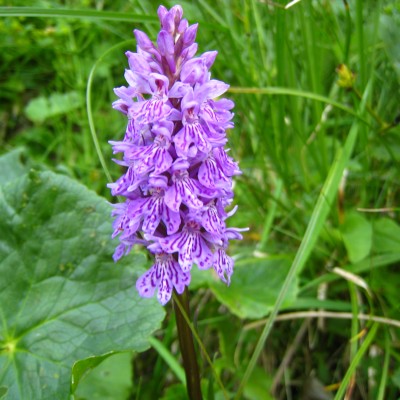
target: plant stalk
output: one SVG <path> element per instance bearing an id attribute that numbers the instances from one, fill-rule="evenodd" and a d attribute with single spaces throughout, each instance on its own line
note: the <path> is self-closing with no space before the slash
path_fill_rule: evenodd
<path id="1" fill-rule="evenodd" d="M 178 334 L 178 338 L 181 351 L 186 378 L 186 382 L 187 392 L 190 400 L 202 400 L 202 396 L 200 384 L 200 378 L 192 332 L 182 313 L 181 308 L 185 311 L 186 315 L 190 316 L 189 309 L 189 297 L 187 287 L 185 290 L 180 296 L 175 290 L 174 301 L 174 307 L 176 318 L 176 322 Z M 176 303 L 180 303 L 181 307 Z"/>

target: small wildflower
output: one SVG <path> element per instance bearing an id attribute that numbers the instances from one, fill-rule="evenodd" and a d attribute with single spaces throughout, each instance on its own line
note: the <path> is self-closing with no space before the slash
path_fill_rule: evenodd
<path id="1" fill-rule="evenodd" d="M 337 84 L 341 87 L 348 89 L 350 89 L 354 87 L 356 76 L 354 72 L 352 72 L 348 66 L 344 64 L 340 64 L 337 68 L 336 71 L 338 74 L 338 79 Z"/>
<path id="2" fill-rule="evenodd" d="M 197 46 L 195 41 L 198 25 L 189 25 L 183 14 L 181 6 L 177 5 L 168 10 L 161 5 L 158 10 L 161 28 L 155 45 L 142 31 L 134 30 L 137 43 L 137 53 L 127 52 L 129 68 L 124 72 L 128 86 L 116 87 L 115 92 L 119 99 L 113 103 L 113 107 L 127 116 L 128 122 L 123 141 L 110 141 L 114 154 L 123 153 L 122 160 L 113 160 L 126 168 L 126 173 L 115 182 L 108 185 L 112 194 L 125 197 L 125 203 L 115 205 L 112 214 L 115 218 L 113 237 L 119 236 L 120 242 L 113 256 L 115 261 L 128 254 L 134 244 L 145 245 L 154 256 L 156 263 L 135 283 L 141 297 L 152 297 L 156 291 L 159 302 L 164 305 L 170 300 L 174 288 L 180 295 L 190 282 L 190 272 L 194 263 L 201 269 L 213 269 L 222 281 L 229 285 L 233 270 L 233 259 L 225 253 L 231 239 L 242 239 L 239 229 L 226 227 L 226 219 L 236 211 L 237 206 L 229 213 L 224 210 L 233 203 L 232 177 L 242 172 L 223 146 L 227 143 L 226 130 L 233 128 L 233 102 L 227 99 L 216 99 L 227 91 L 229 84 L 212 79 L 209 70 L 218 54 L 214 50 L 195 57 Z"/>

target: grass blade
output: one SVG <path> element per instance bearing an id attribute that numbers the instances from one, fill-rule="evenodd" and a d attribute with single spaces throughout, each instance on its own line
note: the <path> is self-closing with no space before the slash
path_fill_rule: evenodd
<path id="1" fill-rule="evenodd" d="M 88 77 L 86 95 L 87 113 L 90 130 L 95 148 L 100 162 L 109 183 L 113 181 L 104 158 L 98 139 L 94 123 L 94 120 L 92 110 L 92 100 L 91 92 L 93 79 L 96 69 L 100 63 L 107 55 L 111 53 L 115 50 L 126 45 L 127 44 L 132 42 L 132 40 L 127 40 L 116 45 L 107 50 L 95 63 L 92 68 Z"/>
<path id="2" fill-rule="evenodd" d="M 157 352 L 170 368 L 182 384 L 186 385 L 185 372 L 181 366 L 171 353 L 164 345 L 162 342 L 151 336 L 148 340 L 151 345 Z"/>
<path id="3" fill-rule="evenodd" d="M 63 18 L 68 18 L 92 20 L 102 20 L 133 23 L 134 22 L 159 25 L 159 20 L 157 16 L 144 14 L 140 14 L 125 12 L 100 11 L 96 10 L 82 9 L 47 8 L 39 7 L 0 7 L 0 17 L 33 17 L 46 18 L 50 17 Z M 202 27 L 209 29 L 221 31 L 228 31 L 229 29 L 225 25 L 213 24 L 206 22 L 200 21 Z"/>
<path id="4" fill-rule="evenodd" d="M 370 124 L 363 116 L 353 109 L 344 105 L 337 101 L 325 96 L 320 95 L 310 92 L 303 91 L 290 88 L 278 87 L 266 87 L 262 88 L 250 87 L 230 87 L 228 91 L 232 93 L 249 94 L 255 94 L 278 95 L 284 95 L 295 96 L 305 98 L 324 103 L 332 105 L 332 106 L 348 113 L 359 119 L 361 121 L 368 125 Z"/>
<path id="5" fill-rule="evenodd" d="M 100 11 L 94 10 L 85 10 L 81 9 L 79 10 L 56 8 L 28 7 L 0 7 L 0 16 L 5 17 L 53 17 L 74 18 L 83 19 L 106 20 L 133 22 L 158 23 L 158 18 L 153 16 L 123 12 Z"/>
<path id="6" fill-rule="evenodd" d="M 376 323 L 374 323 L 368 334 L 359 349 L 352 361 L 335 396 L 334 400 L 338 400 L 342 399 L 344 395 L 351 378 L 352 377 L 364 354 L 366 352 L 375 336 L 379 325 Z"/>
<path id="7" fill-rule="evenodd" d="M 381 379 L 378 393 L 377 400 L 384 400 L 385 398 L 385 390 L 387 386 L 388 375 L 390 358 L 390 338 L 388 333 L 386 329 L 385 336 L 385 350 L 384 363 L 383 363 Z"/>

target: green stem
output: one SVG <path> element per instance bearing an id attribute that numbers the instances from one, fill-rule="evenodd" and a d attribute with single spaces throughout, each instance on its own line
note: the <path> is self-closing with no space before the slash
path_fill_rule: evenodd
<path id="1" fill-rule="evenodd" d="M 229 396 L 216 370 L 213 365 L 213 363 L 205 348 L 205 347 L 189 318 L 187 312 L 181 302 L 177 298 L 178 296 L 175 290 L 173 294 L 174 299 L 174 303 L 176 300 L 176 305 L 179 309 L 186 323 L 193 335 L 196 340 L 199 347 L 202 353 L 213 373 L 216 381 L 220 387 L 223 394 L 225 400 L 229 400 Z"/>
<path id="2" fill-rule="evenodd" d="M 380 126 L 380 127 L 384 127 L 389 125 L 388 124 L 384 122 L 374 110 L 367 104 L 366 103 L 365 107 L 368 112 L 377 122 Z M 355 88 L 353 87 L 352 89 L 355 94 L 358 98 L 358 99 L 362 101 L 362 96 L 360 92 Z"/>
<path id="3" fill-rule="evenodd" d="M 384 400 L 385 398 L 385 392 L 387 388 L 388 373 L 389 369 L 390 355 L 390 339 L 387 329 L 385 332 L 385 349 L 384 364 L 383 362 L 381 381 L 379 387 L 378 395 L 377 396 L 377 400 Z"/>
<path id="4" fill-rule="evenodd" d="M 265 221 L 263 230 L 260 241 L 258 247 L 260 250 L 264 251 L 266 246 L 271 229 L 274 218 L 276 213 L 278 201 L 281 195 L 283 187 L 283 181 L 279 178 L 276 183 L 276 186 L 271 205 Z"/>
<path id="5" fill-rule="evenodd" d="M 189 301 L 187 287 L 185 290 L 180 296 L 175 291 L 174 302 L 174 308 L 175 312 L 179 343 L 183 360 L 184 371 L 185 369 L 187 392 L 190 400 L 202 400 L 202 396 L 200 384 L 200 378 L 192 332 L 182 312 L 182 307 L 186 314 L 189 315 Z"/>
<path id="6" fill-rule="evenodd" d="M 363 9 L 363 0 L 356 0 L 356 35 L 358 44 L 359 60 L 359 72 L 361 87 L 364 88 L 366 83 L 366 70 L 365 66 L 366 64 L 364 48 L 364 32 Z"/>
<path id="7" fill-rule="evenodd" d="M 351 336 L 350 343 L 350 363 L 354 359 L 357 353 L 358 347 L 358 342 L 359 334 L 358 336 L 359 326 L 359 321 L 357 317 L 359 312 L 358 307 L 357 291 L 353 282 L 349 282 L 349 288 L 352 310 Z M 356 376 L 355 373 L 350 377 L 350 379 L 346 394 L 346 397 L 351 398 L 352 392 L 354 388 L 355 380 Z"/>

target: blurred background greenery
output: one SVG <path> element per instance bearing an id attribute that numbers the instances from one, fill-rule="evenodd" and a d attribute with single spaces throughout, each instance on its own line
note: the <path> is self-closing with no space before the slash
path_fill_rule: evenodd
<path id="1" fill-rule="evenodd" d="M 235 180 L 237 212 L 231 225 L 251 227 L 244 240 L 230 249 L 237 261 L 232 286 L 227 289 L 210 277 L 194 276 L 191 288 L 195 325 L 228 391 L 234 396 L 270 312 L 297 252 L 300 259 L 279 312 L 287 318 L 275 324 L 243 393 L 247 399 L 328 399 L 344 395 L 352 399 L 398 399 L 400 395 L 399 340 L 400 235 L 399 216 L 400 181 L 399 174 L 400 1 L 379 0 L 301 0 L 285 10 L 286 0 L 200 0 L 180 2 L 190 23 L 199 22 L 198 36 L 199 52 L 217 49 L 219 54 L 212 69 L 213 76 L 232 85 L 228 96 L 235 101 L 235 128 L 229 134 L 229 148 L 245 173 Z M 128 66 L 123 52 L 136 49 L 132 31 L 136 27 L 155 39 L 158 29 L 157 2 L 129 0 L 1 1 L 0 18 L 0 139 L 2 154 L 22 146 L 26 157 L 76 179 L 108 200 L 107 179 L 92 139 L 88 111 L 111 177 L 116 180 L 121 171 L 111 160 L 109 141 L 123 137 L 126 119 L 111 108 L 114 87 L 124 85 L 123 71 Z M 174 317 L 170 312 L 156 338 L 169 352 L 169 361 L 162 357 L 157 345 L 147 352 L 113 359 L 84 381 L 78 398 L 125 399 L 186 398 L 171 368 L 171 357 L 177 357 Z M 386 318 L 368 342 L 364 342 L 373 316 Z M 204 362 L 203 369 L 208 397 L 213 399 L 212 375 Z M 109 372 L 122 366 L 127 373 L 123 382 Z M 346 145 L 350 130 L 357 131 L 354 147 Z M 88 80 L 92 70 L 91 99 L 87 96 Z M 298 254 L 302 242 L 309 255 Z M 328 190 L 318 197 L 324 185 Z M 317 229 L 310 225 L 315 217 Z M 345 164 L 340 168 L 341 153 Z M 166 0 L 167 8 L 175 3 Z"/>

